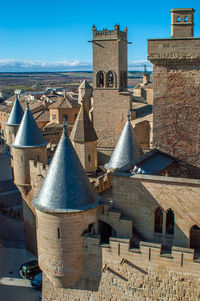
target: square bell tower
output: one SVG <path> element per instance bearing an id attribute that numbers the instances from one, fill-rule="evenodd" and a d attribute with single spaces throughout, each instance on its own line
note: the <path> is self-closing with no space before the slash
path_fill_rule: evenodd
<path id="1" fill-rule="evenodd" d="M 192 37 L 193 37 L 194 19 L 194 14 L 195 10 L 192 8 L 182 8 L 178 9 L 173 9 L 170 11 L 171 15 L 171 38 L 180 38 L 187 37 L 185 38 Z"/>
<path id="2" fill-rule="evenodd" d="M 110 156 L 117 142 L 127 118 L 126 117 L 127 113 L 131 111 L 131 99 L 130 94 L 127 90 L 127 28 L 125 27 L 123 31 L 121 31 L 119 25 L 115 25 L 113 30 L 104 29 L 100 31 L 97 30 L 96 26 L 93 26 L 93 40 L 91 41 L 93 44 L 93 94 L 94 104 L 93 117 L 94 125 L 98 138 L 98 148 L 99 152 L 103 152 L 108 157 Z M 99 154 L 97 158 L 102 158 Z M 104 163 L 100 159 L 100 163 Z"/>

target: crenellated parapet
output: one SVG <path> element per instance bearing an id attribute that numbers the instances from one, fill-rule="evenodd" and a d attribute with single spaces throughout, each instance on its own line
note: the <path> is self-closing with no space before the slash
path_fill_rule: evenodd
<path id="1" fill-rule="evenodd" d="M 92 178 L 90 178 L 90 181 L 94 189 L 97 194 L 102 193 L 102 192 L 107 190 L 111 188 L 112 186 L 112 180 L 111 173 L 105 173 L 105 174 L 98 177 L 94 179 Z"/>
<path id="2" fill-rule="evenodd" d="M 43 175 L 41 176 L 45 177 L 49 167 L 50 166 L 41 162 L 37 162 L 33 160 L 31 160 L 29 161 L 30 167 L 30 174 L 32 178 L 37 175 Z"/>
<path id="3" fill-rule="evenodd" d="M 147 274 L 148 270 L 146 269 L 150 266 L 155 268 L 161 266 L 168 271 L 187 273 L 200 276 L 200 262 L 198 259 L 194 259 L 194 250 L 189 248 L 185 248 L 174 246 L 173 245 L 170 253 L 164 253 L 162 250 L 162 245 L 160 244 L 141 241 L 139 248 L 134 248 L 136 249 L 130 247 L 131 242 L 130 239 L 111 237 L 108 245 L 105 244 L 99 245 L 100 242 L 94 236 L 94 240 L 92 235 L 88 235 L 84 240 L 87 247 L 87 252 L 92 252 L 92 250 L 88 250 L 88 248 L 93 247 L 95 243 L 102 251 L 102 258 L 104 259 L 102 263 L 104 273 L 109 266 L 109 262 L 112 263 L 131 266 L 134 270 L 141 270 L 141 273 Z"/>
<path id="4" fill-rule="evenodd" d="M 120 26 L 119 25 L 115 25 L 114 28 L 114 30 L 109 30 L 105 29 L 98 31 L 100 30 L 97 30 L 96 26 L 93 26 L 93 38 L 94 40 L 109 39 L 107 40 L 114 39 L 118 39 L 127 40 L 127 28 L 125 27 L 123 31 L 120 30 Z"/>

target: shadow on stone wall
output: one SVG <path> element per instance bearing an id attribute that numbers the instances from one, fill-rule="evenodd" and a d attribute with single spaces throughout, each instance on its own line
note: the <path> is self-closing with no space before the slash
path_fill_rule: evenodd
<path id="1" fill-rule="evenodd" d="M 101 281 L 102 267 L 102 249 L 99 245 L 100 241 L 100 239 L 99 235 L 85 234 L 83 238 L 84 258 L 84 263 L 83 274 L 81 278 L 73 285 L 68 289 L 77 289 L 93 291 L 98 291 L 99 285 L 100 279 Z M 91 241 L 91 235 L 93 239 Z"/>

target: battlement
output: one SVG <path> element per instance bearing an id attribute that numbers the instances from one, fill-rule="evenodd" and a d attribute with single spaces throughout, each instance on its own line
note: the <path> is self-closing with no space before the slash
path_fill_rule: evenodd
<path id="1" fill-rule="evenodd" d="M 106 190 L 107 190 L 112 187 L 112 180 L 111 173 L 105 173 L 105 174 L 98 177 L 94 179 L 90 178 L 90 181 L 96 193 L 98 194 Z"/>
<path id="2" fill-rule="evenodd" d="M 119 25 L 115 25 L 114 28 L 114 30 L 110 30 L 104 29 L 100 31 L 99 32 L 94 24 L 93 29 L 93 40 L 108 40 L 119 39 L 127 41 L 127 28 L 125 27 L 123 31 L 120 31 L 120 29 Z"/>
<path id="3" fill-rule="evenodd" d="M 165 253 L 162 248 L 161 244 L 140 241 L 140 247 L 136 249 L 130 247 L 130 239 L 111 237 L 110 238 L 109 244 L 100 244 L 100 240 L 95 236 L 89 234 L 84 237 L 84 244 L 87 252 L 91 253 L 94 246 L 95 245 L 102 249 L 102 257 L 105 261 L 101 263 L 108 266 L 110 262 L 123 265 L 125 264 L 129 265 L 138 270 L 147 274 L 146 268 L 150 266 L 155 268 L 162 265 L 162 268 L 170 271 L 200 275 L 200 260 L 194 258 L 194 250 L 189 248 L 185 248 L 174 246 L 173 245 L 170 253 Z"/>
<path id="4" fill-rule="evenodd" d="M 45 177 L 49 167 L 49 165 L 39 162 L 33 161 L 35 160 L 31 160 L 29 161 L 30 167 L 30 175 L 32 179 L 34 176 L 41 175 L 44 177 Z"/>

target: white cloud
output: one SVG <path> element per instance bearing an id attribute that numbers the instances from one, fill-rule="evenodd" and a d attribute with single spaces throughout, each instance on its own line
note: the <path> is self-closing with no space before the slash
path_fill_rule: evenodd
<path id="1" fill-rule="evenodd" d="M 59 71 L 80 70 L 92 70 L 92 63 L 86 62 L 84 62 L 77 60 L 72 61 L 66 60 L 51 62 L 47 62 L 30 60 L 22 61 L 24 60 L 19 60 L 3 59 L 5 60 L 0 60 L 0 72 L 13 72 L 28 71 L 32 72 L 39 71 Z M 148 70 L 152 70 L 152 66 L 150 62 L 146 60 L 142 60 L 138 61 L 130 61 L 128 64 L 128 69 L 131 70 L 142 70 L 144 69 L 144 65 L 146 65 Z"/>
<path id="2" fill-rule="evenodd" d="M 37 71 L 55 71 L 72 70 L 76 70 L 76 69 L 80 70 L 91 69 L 92 65 L 91 64 L 86 62 L 82 62 L 78 60 L 70 61 L 66 60 L 53 62 L 49 62 L 37 61 L 29 60 L 25 61 L 21 60 L 0 60 L 0 72 L 13 71 Z"/>

